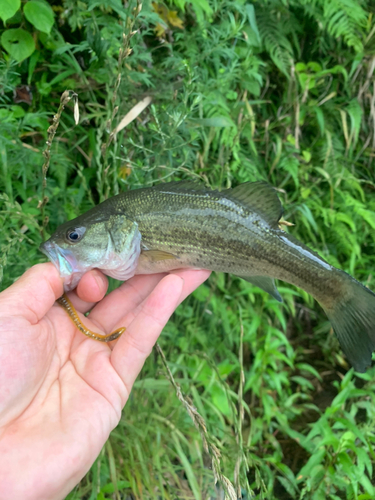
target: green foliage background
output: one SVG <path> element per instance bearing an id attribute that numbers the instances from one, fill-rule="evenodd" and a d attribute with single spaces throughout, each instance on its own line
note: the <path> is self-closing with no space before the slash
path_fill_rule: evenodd
<path id="1" fill-rule="evenodd" d="M 0 26 L 0 34 L 22 28 L 34 41 L 30 56 L 17 63 L 8 53 L 4 38 L 0 64 L 0 260 L 3 287 L 7 287 L 31 265 L 45 260 L 38 250 L 44 222 L 38 204 L 42 197 L 42 155 L 49 125 L 63 91 L 70 88 L 78 94 L 81 119 L 75 127 L 71 108 L 64 112 L 53 146 L 46 193 L 47 234 L 59 224 L 119 191 L 174 179 L 199 178 L 215 187 L 230 187 L 249 180 L 266 180 L 277 188 L 285 210 L 285 218 L 296 225 L 290 231 L 329 261 L 375 290 L 375 81 L 375 44 L 374 3 L 370 0 L 192 0 L 177 0 L 153 6 L 147 1 L 136 19 L 135 4 L 112 0 L 58 0 L 50 2 L 55 22 L 42 32 L 27 13 L 39 8 L 28 1 Z M 206 422 L 209 441 L 221 451 L 221 470 L 235 485 L 239 499 L 374 499 L 375 391 L 374 369 L 357 376 L 343 357 L 327 318 L 309 295 L 282 282 L 278 286 L 285 302 L 281 305 L 252 285 L 231 276 L 216 274 L 183 303 L 165 329 L 161 342 L 173 375 Z M 68 499 L 223 499 L 224 484 L 215 485 L 210 459 L 204 451 L 200 435 L 166 378 L 159 357 L 151 355 L 133 392 L 122 419 L 89 474 L 70 495 Z M 104 155 L 102 150 L 118 121 L 147 94 L 153 97 L 153 103 L 112 141 Z M 119 66 L 118 55 L 123 33 L 129 34 L 129 19 L 137 31 L 129 42 L 134 52 Z M 21 85 L 30 85 L 33 95 L 32 104 L 19 102 Z M 114 100 L 115 83 L 120 70 L 122 78 Z"/>

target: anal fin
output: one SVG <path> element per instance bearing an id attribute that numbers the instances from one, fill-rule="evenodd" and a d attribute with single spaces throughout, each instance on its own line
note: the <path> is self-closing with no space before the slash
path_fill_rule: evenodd
<path id="1" fill-rule="evenodd" d="M 276 288 L 275 283 L 273 278 L 266 277 L 262 276 L 238 276 L 241 278 L 260 288 L 271 295 L 274 298 L 280 302 L 283 301 L 279 293 Z"/>

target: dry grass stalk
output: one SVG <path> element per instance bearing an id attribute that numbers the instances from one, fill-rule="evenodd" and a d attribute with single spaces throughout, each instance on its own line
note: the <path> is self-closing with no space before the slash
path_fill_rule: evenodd
<path id="1" fill-rule="evenodd" d="M 137 32 L 137 30 L 133 30 L 135 22 L 142 8 L 142 1 L 137 0 L 133 16 L 127 18 L 125 30 L 122 37 L 122 45 L 119 51 L 118 62 L 117 68 L 118 68 L 116 80 L 114 84 L 113 93 L 111 100 L 112 112 L 110 119 L 107 121 L 106 128 L 110 132 L 105 143 L 103 143 L 101 148 L 103 157 L 104 157 L 105 169 L 107 168 L 107 150 L 115 137 L 117 132 L 117 128 L 113 128 L 113 122 L 117 113 L 119 108 L 116 104 L 118 91 L 122 77 L 122 70 L 125 60 L 129 57 L 132 52 L 130 45 L 130 40 Z"/>
<path id="2" fill-rule="evenodd" d="M 203 418 L 192 404 L 187 397 L 184 396 L 179 385 L 175 380 L 169 367 L 163 351 L 159 344 L 157 342 L 156 347 L 157 351 L 167 372 L 167 378 L 169 379 L 175 390 L 178 398 L 183 405 L 201 435 L 204 449 L 211 457 L 213 473 L 214 473 L 215 483 L 219 483 L 225 493 L 225 500 L 237 500 L 238 498 L 235 488 L 231 482 L 222 472 L 220 462 L 221 455 L 220 451 L 212 442 L 207 430 L 206 422 Z"/>
<path id="3" fill-rule="evenodd" d="M 43 180 L 42 183 L 42 199 L 38 202 L 38 207 L 41 211 L 42 223 L 42 232 L 43 238 L 45 228 L 48 222 L 48 217 L 45 217 L 44 212 L 45 205 L 48 203 L 48 198 L 45 194 L 45 190 L 47 185 L 47 173 L 49 168 L 51 156 L 51 148 L 61 117 L 63 110 L 73 97 L 74 101 L 74 114 L 75 122 L 77 123 L 79 119 L 78 104 L 78 95 L 74 92 L 70 90 L 65 90 L 61 96 L 60 103 L 57 113 L 53 117 L 51 126 L 47 130 L 48 135 L 46 143 L 46 147 L 43 153 L 45 160 L 42 167 Z"/>

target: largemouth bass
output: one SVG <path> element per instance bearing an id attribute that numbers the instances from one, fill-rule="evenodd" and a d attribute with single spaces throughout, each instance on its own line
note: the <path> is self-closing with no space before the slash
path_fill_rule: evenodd
<path id="1" fill-rule="evenodd" d="M 66 291 L 75 288 L 83 274 L 94 267 L 119 280 L 126 280 L 136 274 L 152 274 L 180 268 L 202 268 L 234 274 L 260 287 L 278 300 L 282 300 L 275 286 L 274 279 L 279 279 L 297 286 L 309 293 L 320 303 L 330 320 L 344 352 L 356 370 L 363 372 L 371 363 L 372 352 L 375 348 L 375 294 L 344 272 L 335 268 L 291 235 L 281 230 L 278 224 L 282 214 L 282 207 L 275 190 L 264 182 L 246 183 L 232 189 L 214 191 L 191 181 L 180 181 L 126 192 L 109 199 L 75 219 L 61 225 L 41 249 L 55 265 L 63 278 Z"/>

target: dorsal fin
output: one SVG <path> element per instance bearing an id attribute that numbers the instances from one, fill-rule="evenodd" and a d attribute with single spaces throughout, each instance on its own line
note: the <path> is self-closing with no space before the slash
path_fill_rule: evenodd
<path id="1" fill-rule="evenodd" d="M 164 191 L 173 190 L 173 192 L 197 191 L 201 191 L 212 192 L 211 188 L 207 188 L 204 184 L 194 180 L 183 180 L 179 181 L 174 181 L 163 183 L 157 185 L 152 188 L 153 190 Z"/>
<path id="2" fill-rule="evenodd" d="M 278 224 L 283 212 L 282 206 L 275 190 L 272 186 L 263 181 L 255 182 L 247 182 L 239 185 L 239 186 L 221 191 L 213 190 L 205 185 L 194 180 L 182 180 L 163 183 L 153 187 L 152 189 L 164 192 L 172 192 L 176 193 L 181 192 L 195 192 L 203 194 L 207 193 L 214 195 L 222 196 L 245 206 L 253 212 L 257 213 L 272 227 L 277 228 Z"/>
<path id="3" fill-rule="evenodd" d="M 235 201 L 240 202 L 252 211 L 259 213 L 270 226 L 274 227 L 278 227 L 278 223 L 283 213 L 283 209 L 280 201 L 274 188 L 265 182 L 260 181 L 258 182 L 249 182 L 241 184 L 234 188 L 225 190 L 222 193 Z"/>

